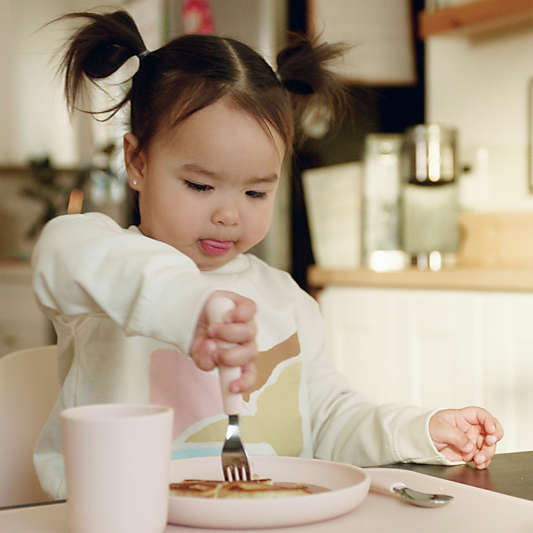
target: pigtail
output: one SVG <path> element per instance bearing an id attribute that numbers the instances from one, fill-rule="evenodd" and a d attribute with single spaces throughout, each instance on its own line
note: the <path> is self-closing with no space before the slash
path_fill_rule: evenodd
<path id="1" fill-rule="evenodd" d="M 71 112 L 76 109 L 83 92 L 86 80 L 96 83 L 96 80 L 106 78 L 116 71 L 131 57 L 135 55 L 142 57 L 147 50 L 138 29 L 132 18 L 123 10 L 107 14 L 83 12 L 70 13 L 56 20 L 79 18 L 87 19 L 89 22 L 77 30 L 68 41 L 66 49 L 60 65 L 60 71 L 64 76 L 64 90 L 68 108 Z M 129 99 L 129 91 L 122 100 L 106 110 L 96 111 L 82 110 L 91 114 L 110 113 L 109 118 L 119 110 Z"/>
<path id="2" fill-rule="evenodd" d="M 328 64 L 341 57 L 349 47 L 341 43 L 335 44 L 323 43 L 319 44 L 315 41 L 297 35 L 287 47 L 279 52 L 277 56 L 277 74 L 282 84 L 291 95 L 295 116 L 297 129 L 296 134 L 299 141 L 304 135 L 301 125 L 305 115 L 311 109 L 320 109 L 320 113 L 328 115 L 331 123 L 335 118 L 338 125 L 347 110 L 348 93 L 347 84 L 338 75 L 328 68 Z"/>

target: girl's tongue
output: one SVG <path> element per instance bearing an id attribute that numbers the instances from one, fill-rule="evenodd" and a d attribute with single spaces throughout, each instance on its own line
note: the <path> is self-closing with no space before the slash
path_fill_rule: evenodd
<path id="1" fill-rule="evenodd" d="M 209 239 L 200 239 L 200 245 L 204 252 L 210 255 L 217 256 L 222 255 L 229 251 L 233 246 L 233 241 L 221 241 Z"/>

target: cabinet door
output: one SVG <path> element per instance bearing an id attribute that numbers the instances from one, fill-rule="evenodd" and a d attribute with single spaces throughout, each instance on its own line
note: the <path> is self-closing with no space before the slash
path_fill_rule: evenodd
<path id="1" fill-rule="evenodd" d="M 533 450 L 533 328 L 531 322 L 533 315 L 533 294 L 496 294 L 486 295 L 484 299 L 484 314 L 482 344 L 483 360 L 483 392 L 484 404 L 497 416 L 504 426 L 505 436 L 501 446 L 507 451 Z"/>
<path id="2" fill-rule="evenodd" d="M 407 301 L 403 293 L 392 297 L 391 291 L 384 290 L 332 287 L 321 291 L 318 298 L 326 324 L 330 347 L 330 353 L 335 365 L 346 377 L 352 386 L 375 402 L 390 402 L 392 397 L 397 400 L 415 401 L 417 397 L 410 384 L 412 371 L 408 363 L 407 354 L 408 339 L 407 330 Z"/>
<path id="3" fill-rule="evenodd" d="M 331 287 L 320 293 L 319 300 L 326 321 L 333 360 L 340 371 L 347 376 L 353 386 L 376 402 L 403 402 L 426 405 L 430 407 L 452 407 L 481 401 L 480 386 L 472 382 L 479 373 L 479 297 L 468 293 Z"/>
<path id="4" fill-rule="evenodd" d="M 404 290 L 345 287 L 330 287 L 319 293 L 319 300 L 327 327 L 332 358 L 336 366 L 347 378 L 351 385 L 376 403 L 398 402 L 420 405 L 430 408 L 458 408 L 473 404 L 485 407 L 498 417 L 504 426 L 505 436 L 499 447 L 499 451 L 529 450 L 533 448 L 533 426 L 530 413 L 533 400 L 533 329 L 530 324 L 533 313 L 533 294 L 501 293 L 486 293 L 471 291 Z"/>
<path id="5" fill-rule="evenodd" d="M 401 356 L 408 361 L 411 370 L 410 379 L 416 395 L 415 402 L 432 408 L 443 407 L 461 407 L 482 402 L 482 360 L 480 330 L 482 318 L 482 304 L 480 295 L 472 292 L 434 291 L 406 291 L 408 343 Z"/>

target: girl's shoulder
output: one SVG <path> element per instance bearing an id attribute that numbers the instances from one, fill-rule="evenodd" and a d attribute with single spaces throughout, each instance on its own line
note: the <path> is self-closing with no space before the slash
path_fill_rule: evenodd
<path id="1" fill-rule="evenodd" d="M 89 213 L 59 215 L 49 220 L 45 226 L 45 229 L 50 228 L 64 228 L 66 229 L 84 226 L 104 227 L 116 229 L 122 229 L 116 221 L 109 216 L 99 212 L 87 212 Z"/>
<path id="2" fill-rule="evenodd" d="M 251 254 L 245 254 L 250 262 L 250 268 L 254 273 L 255 279 L 268 290 L 276 290 L 294 303 L 299 303 L 306 306 L 316 301 L 304 290 L 299 286 L 290 273 L 281 269 L 271 266 L 261 259 Z"/>
<path id="3" fill-rule="evenodd" d="M 291 275 L 286 271 L 270 265 L 255 255 L 249 253 L 245 255 L 249 261 L 249 267 L 267 280 L 293 287 L 298 287 Z"/>
<path id="4" fill-rule="evenodd" d="M 322 319 L 319 306 L 317 300 L 302 288 L 300 286 L 288 272 L 271 266 L 262 260 L 250 254 L 247 254 L 251 262 L 251 268 L 256 269 L 256 274 L 254 282 L 258 286 L 262 286 L 259 290 L 266 300 L 277 302 L 277 305 L 284 308 L 291 308 L 297 318 L 298 323 L 306 325 L 306 329 L 309 324 L 313 324 L 317 332 L 321 329 Z"/>
<path id="5" fill-rule="evenodd" d="M 59 249 L 71 247 L 73 249 L 81 245 L 98 245 L 104 240 L 110 240 L 134 233 L 131 229 L 124 229 L 112 218 L 102 213 L 94 212 L 89 213 L 61 215 L 53 218 L 46 223 L 41 232 L 34 251 L 38 251 L 42 249 Z"/>

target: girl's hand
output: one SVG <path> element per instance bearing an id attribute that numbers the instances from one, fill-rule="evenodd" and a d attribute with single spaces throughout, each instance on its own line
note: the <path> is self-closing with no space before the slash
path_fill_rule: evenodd
<path id="1" fill-rule="evenodd" d="M 241 393 L 250 390 L 256 378 L 256 368 L 255 361 L 258 355 L 255 339 L 257 330 L 254 320 L 256 305 L 252 300 L 232 292 L 214 291 L 206 302 L 199 317 L 191 348 L 191 356 L 196 365 L 203 370 L 209 371 L 219 365 L 232 366 L 240 366 L 242 370 L 241 377 L 230 384 L 230 392 Z M 217 295 L 223 295 L 232 300 L 236 307 L 226 313 L 223 323 L 209 324 L 206 310 L 208 302 Z M 231 347 L 224 346 L 224 342 L 236 345 Z"/>
<path id="2" fill-rule="evenodd" d="M 488 467 L 495 452 L 497 443 L 503 436 L 503 430 L 498 420 L 484 409 L 477 407 L 467 407 L 459 410 L 454 409 L 439 411 L 432 416 L 429 422 L 429 432 L 436 447 L 449 461 L 473 461 L 478 469 L 483 469 Z"/>

